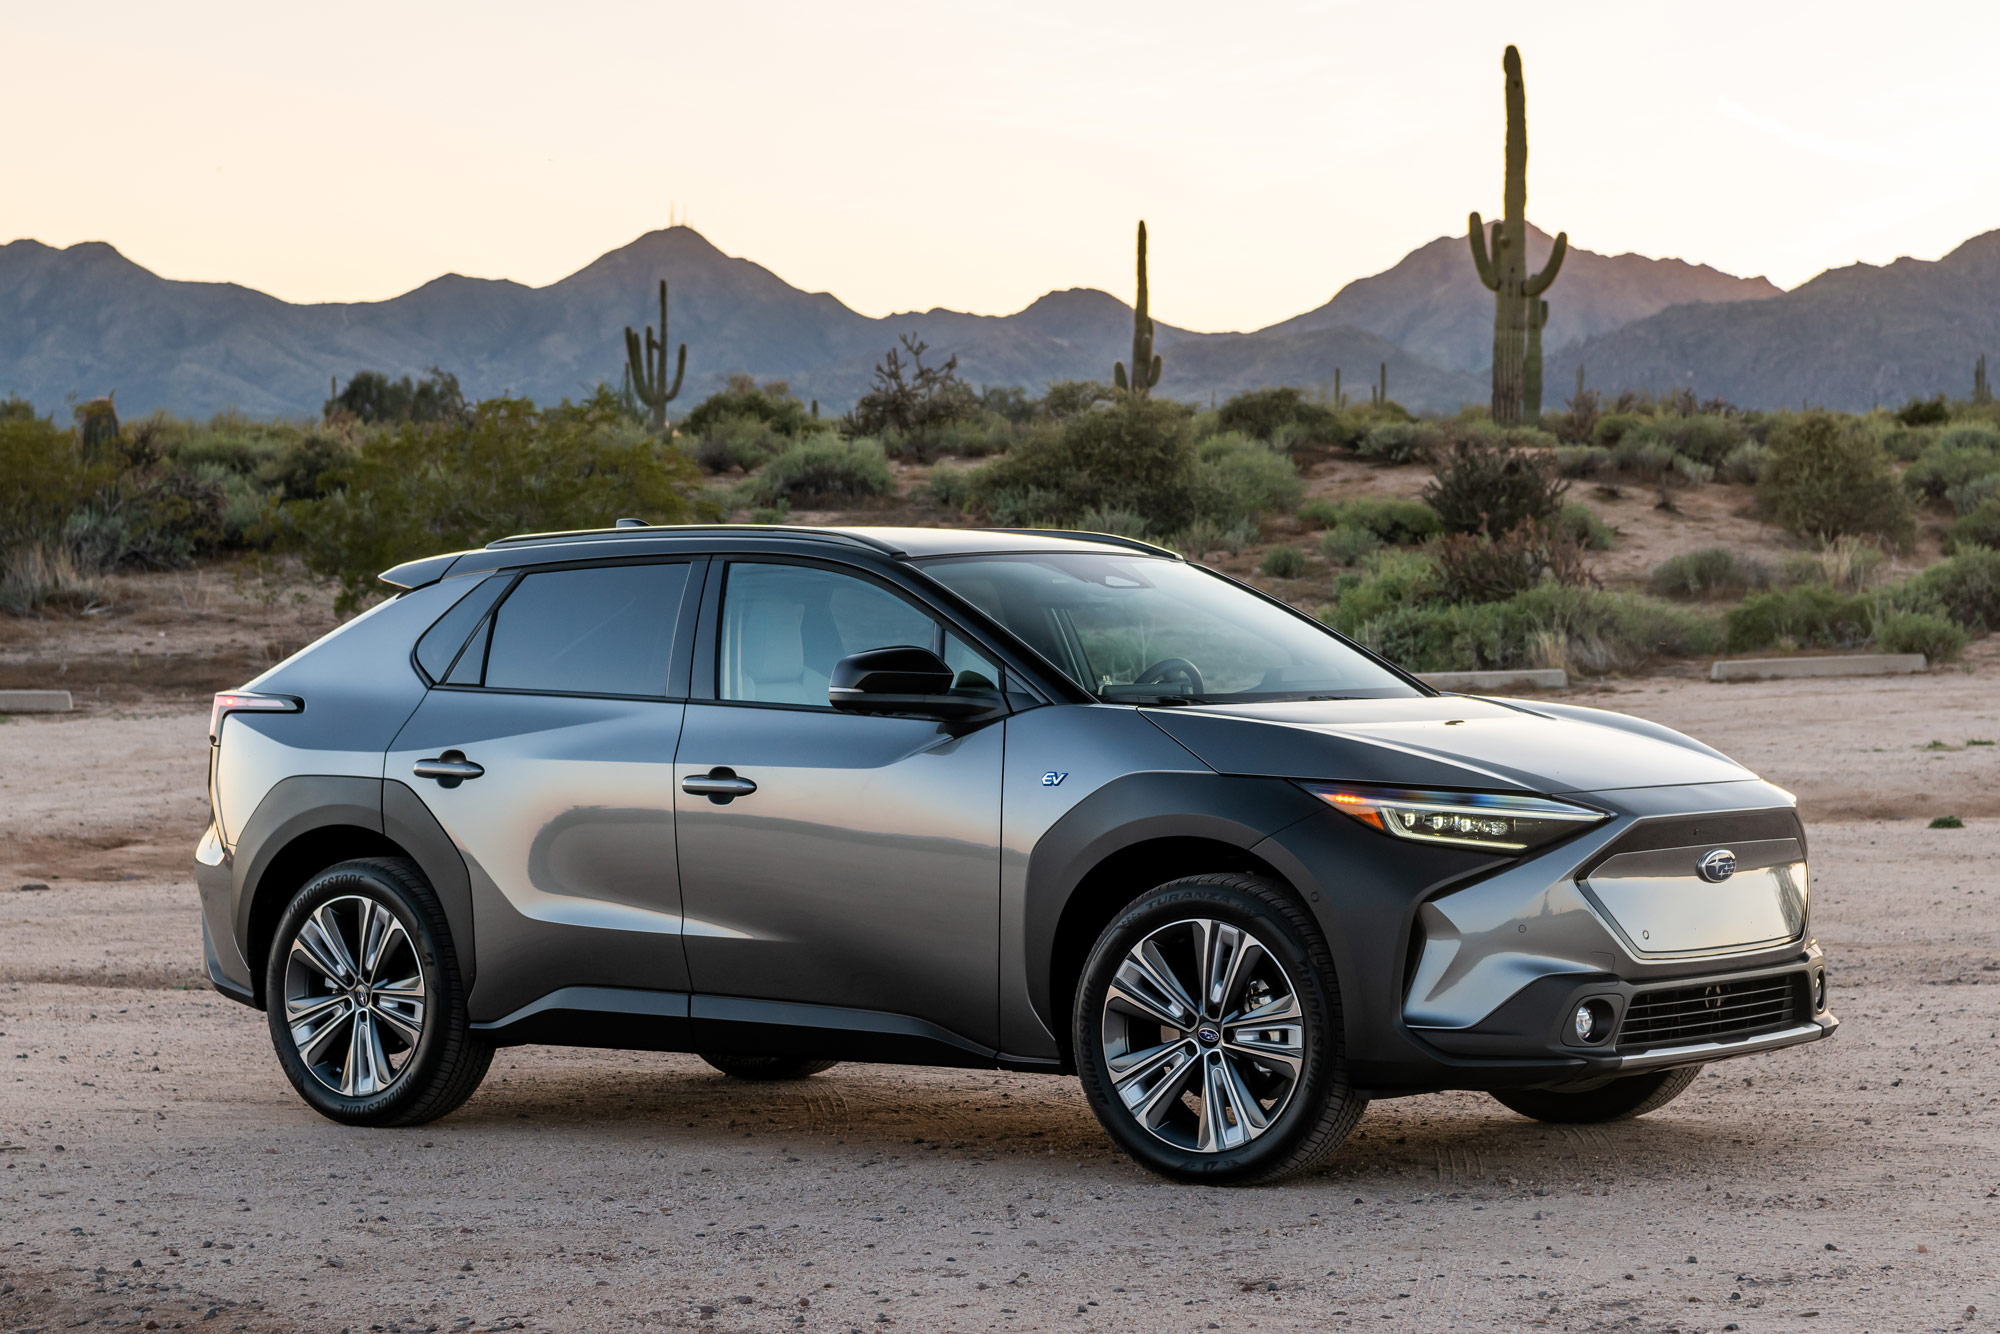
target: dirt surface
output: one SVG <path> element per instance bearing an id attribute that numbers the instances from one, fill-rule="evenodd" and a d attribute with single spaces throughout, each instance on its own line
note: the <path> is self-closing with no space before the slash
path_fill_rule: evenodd
<path id="1" fill-rule="evenodd" d="M 1833 1042 L 1711 1066 L 1686 1096 L 1639 1122 L 1580 1128 L 1544 1127 L 1469 1093 L 1377 1102 L 1327 1171 L 1273 1188 L 1235 1191 L 1167 1185 L 1114 1152 L 1067 1078 L 849 1065 L 796 1084 L 734 1084 L 690 1057 L 524 1048 L 503 1052 L 483 1089 L 456 1115 L 415 1131 L 348 1131 L 307 1112 L 278 1072 L 262 1017 L 205 989 L 188 859 L 203 818 L 205 712 L 161 696 L 0 723 L 0 1330 L 108 1327 L 269 1331 L 1079 1329 L 1952 1330 L 2000 1327 L 2000 861 L 2000 747 L 1967 744 L 2000 738 L 2000 667 L 1983 655 L 1968 669 L 1915 678 L 1724 686 L 1667 677 L 1619 682 L 1568 697 L 1685 727 L 1798 793 L 1812 822 L 1814 910 L 1845 1028 Z M 1928 830 L 1934 814 L 1963 815 L 1964 829 Z"/>

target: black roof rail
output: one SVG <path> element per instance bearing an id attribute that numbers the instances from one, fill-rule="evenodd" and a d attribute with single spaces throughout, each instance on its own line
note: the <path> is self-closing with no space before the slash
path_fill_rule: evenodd
<path id="1" fill-rule="evenodd" d="M 815 540 L 840 542 L 865 547 L 895 556 L 904 556 L 903 550 L 877 538 L 839 530 L 788 525 L 725 524 L 649 525 L 518 534 L 496 539 L 485 545 L 487 549 L 570 541 L 628 540 L 642 538 L 692 536 L 733 533 L 805 538 Z"/>
<path id="2" fill-rule="evenodd" d="M 982 531 L 1078 540 L 1121 547 L 1184 562 L 1184 557 L 1179 553 L 1160 546 L 1129 537 L 1078 530 L 989 527 L 977 530 Z"/>

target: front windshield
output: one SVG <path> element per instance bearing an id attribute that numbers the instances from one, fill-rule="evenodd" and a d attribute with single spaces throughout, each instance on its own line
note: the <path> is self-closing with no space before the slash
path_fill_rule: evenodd
<path id="1" fill-rule="evenodd" d="M 1412 696 L 1419 692 L 1324 629 L 1208 572 L 1166 559 L 1114 553 L 971 555 L 925 561 L 926 572 L 976 606 L 1103 700 L 1149 703 L 1254 701 Z"/>

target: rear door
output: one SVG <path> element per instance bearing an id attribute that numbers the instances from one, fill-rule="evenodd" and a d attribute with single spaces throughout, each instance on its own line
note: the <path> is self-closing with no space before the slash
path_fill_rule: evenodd
<path id="1" fill-rule="evenodd" d="M 386 779 L 410 786 L 459 846 L 472 879 L 479 967 L 470 1003 L 475 1021 L 493 1021 L 565 986 L 628 987 L 683 993 L 688 990 L 676 856 L 673 763 L 684 719 L 689 635 L 705 562 L 698 558 L 537 569 L 512 577 L 489 611 L 458 650 L 425 637 L 416 656 L 437 680 L 387 756 Z"/>

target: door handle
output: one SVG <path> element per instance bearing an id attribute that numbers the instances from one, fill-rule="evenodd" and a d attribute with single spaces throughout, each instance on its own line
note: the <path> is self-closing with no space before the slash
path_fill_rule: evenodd
<path id="1" fill-rule="evenodd" d="M 716 805 L 726 804 L 736 797 L 749 795 L 757 791 L 757 784 L 752 780 L 736 775 L 734 771 L 726 767 L 718 766 L 705 775 L 692 774 L 683 778 L 681 786 L 685 794 L 706 796 Z"/>
<path id="2" fill-rule="evenodd" d="M 414 763 L 412 772 L 416 777 L 434 779 L 444 788 L 454 788 L 464 781 L 481 776 L 484 772 L 483 766 L 468 760 L 460 750 L 448 750 L 438 757 L 421 759 Z"/>

